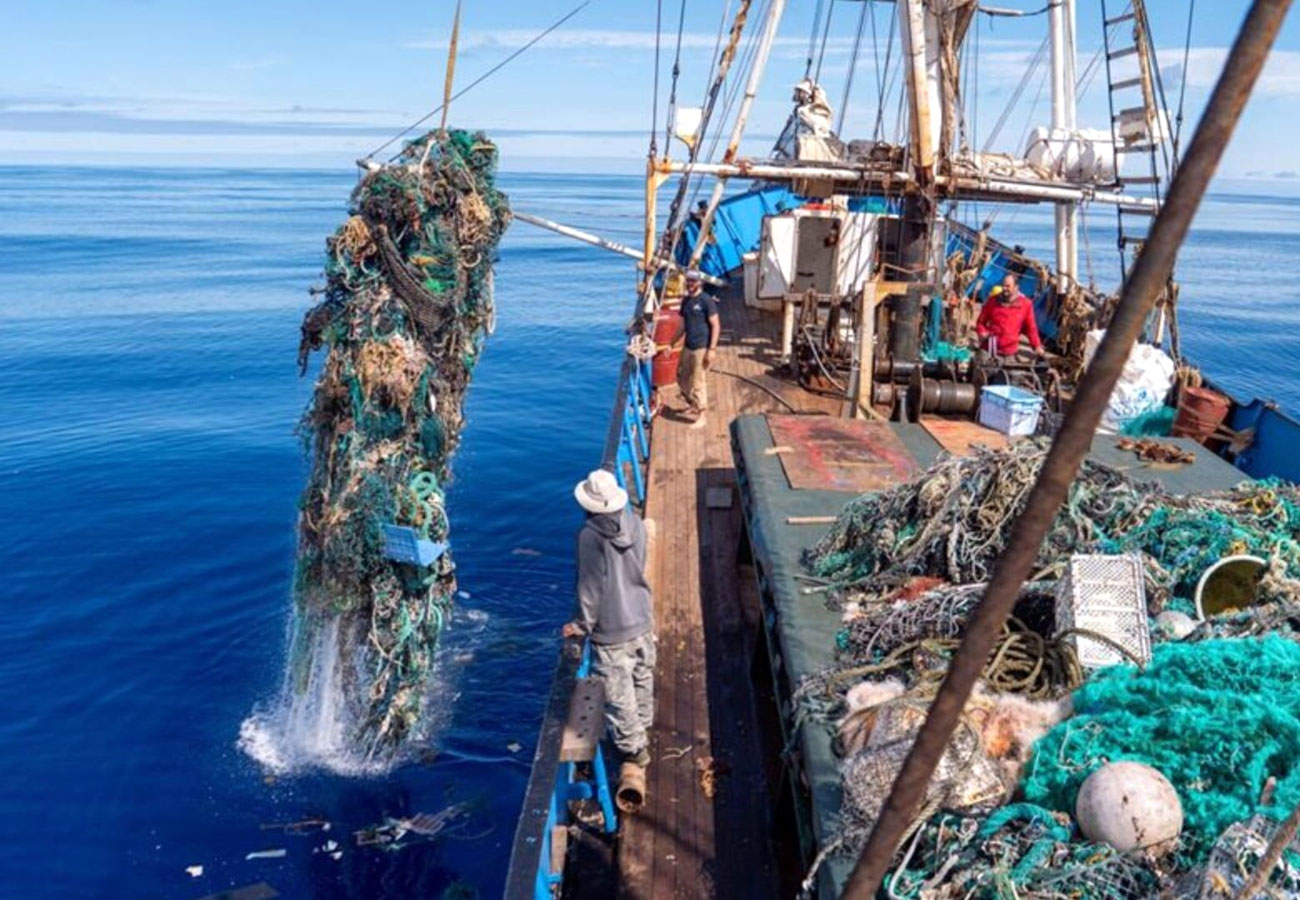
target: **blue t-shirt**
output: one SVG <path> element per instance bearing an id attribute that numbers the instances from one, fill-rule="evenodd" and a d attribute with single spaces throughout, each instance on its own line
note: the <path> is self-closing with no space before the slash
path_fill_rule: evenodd
<path id="1" fill-rule="evenodd" d="M 711 296 L 701 291 L 697 296 L 684 298 L 680 311 L 683 318 L 685 334 L 685 347 L 691 351 L 708 348 L 710 335 L 708 320 L 711 316 L 720 314 L 718 302 Z"/>

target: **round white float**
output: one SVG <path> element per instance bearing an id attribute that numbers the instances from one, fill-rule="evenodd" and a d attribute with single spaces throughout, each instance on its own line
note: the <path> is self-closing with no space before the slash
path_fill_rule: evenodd
<path id="1" fill-rule="evenodd" d="M 1183 813 L 1180 800 L 1171 783 L 1156 769 L 1141 763 L 1122 761 L 1104 765 L 1085 779 L 1077 797 L 1075 813 L 1084 836 L 1091 840 L 1109 844 L 1122 852 L 1150 849 L 1158 853 L 1170 848 L 1174 840 L 1180 835 L 1183 823 Z"/>

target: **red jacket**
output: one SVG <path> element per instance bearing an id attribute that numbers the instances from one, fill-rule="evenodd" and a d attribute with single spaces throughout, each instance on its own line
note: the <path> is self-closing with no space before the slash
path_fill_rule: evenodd
<path id="1" fill-rule="evenodd" d="M 1024 295 L 1018 293 L 1011 301 L 1004 303 L 999 295 L 990 297 L 985 303 L 976 322 L 976 330 L 979 338 L 996 337 L 997 351 L 1000 355 L 1011 355 L 1017 352 L 1021 333 L 1026 333 L 1035 351 L 1043 348 L 1038 332 L 1032 304 Z"/>

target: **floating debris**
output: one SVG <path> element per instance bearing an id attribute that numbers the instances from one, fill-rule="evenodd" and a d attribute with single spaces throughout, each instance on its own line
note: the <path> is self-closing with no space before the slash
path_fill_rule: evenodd
<path id="1" fill-rule="evenodd" d="M 405 818 L 388 817 L 382 823 L 353 832 L 357 846 L 376 846 L 382 849 L 396 851 L 411 843 L 401 844 L 401 840 L 409 834 L 431 839 L 444 831 L 459 817 L 464 814 L 464 806 L 457 804 L 435 813 L 421 813 Z"/>
<path id="2" fill-rule="evenodd" d="M 378 747 L 399 745 L 420 718 L 429 669 L 456 590 L 444 495 L 463 424 L 462 401 L 493 324 L 492 267 L 496 245 L 510 218 L 506 197 L 494 187 L 497 148 L 481 134 L 455 130 L 431 133 L 407 144 L 396 163 L 369 169 L 352 194 L 349 220 L 327 241 L 325 299 L 304 316 L 298 360 L 304 372 L 311 352 L 327 348 L 312 400 L 300 423 L 314 459 L 311 475 L 300 505 L 293 672 L 294 689 L 301 694 L 311 682 L 317 636 L 337 622 L 337 656 L 347 677 L 338 678 L 356 743 L 370 759 Z"/>
<path id="3" fill-rule="evenodd" d="M 259 825 L 259 830 L 274 830 L 297 835 L 314 833 L 318 831 L 326 832 L 330 830 L 331 824 L 328 820 L 317 818 L 310 818 L 299 821 L 282 823 L 267 823 Z"/>
<path id="4" fill-rule="evenodd" d="M 193 865 L 186 867 L 185 872 L 193 878 L 201 877 L 204 873 L 204 865 Z"/>
<path id="5" fill-rule="evenodd" d="M 284 858 L 287 854 L 287 850 L 282 848 L 277 848 L 258 851 L 254 851 L 246 854 L 245 859 L 247 861 L 263 859 L 275 859 Z"/>

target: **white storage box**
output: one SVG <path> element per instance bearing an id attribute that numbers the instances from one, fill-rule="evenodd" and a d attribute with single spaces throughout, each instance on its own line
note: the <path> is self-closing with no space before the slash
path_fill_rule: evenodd
<path id="1" fill-rule="evenodd" d="M 1056 629 L 1058 633 L 1078 629 L 1096 633 L 1110 639 L 1131 654 L 1131 659 L 1107 643 L 1082 635 L 1068 635 L 1066 640 L 1074 646 L 1080 663 L 1086 670 L 1135 661 L 1145 665 L 1151 658 L 1151 645 L 1146 605 L 1142 560 L 1138 555 L 1097 555 L 1075 554 L 1070 557 L 1066 571 L 1058 584 L 1055 599 Z"/>
<path id="2" fill-rule="evenodd" d="M 982 388 L 979 407 L 979 423 L 1003 433 L 1012 436 L 1033 434 L 1036 428 L 1039 415 L 1043 402 L 1042 398 L 1028 391 L 1009 385 L 992 385 Z"/>

